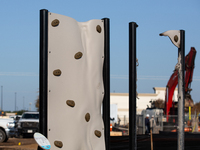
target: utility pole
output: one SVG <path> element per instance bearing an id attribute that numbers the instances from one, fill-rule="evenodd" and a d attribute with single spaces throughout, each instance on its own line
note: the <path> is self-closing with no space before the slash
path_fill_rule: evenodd
<path id="1" fill-rule="evenodd" d="M 15 91 L 15 112 L 16 110 L 16 97 L 17 93 Z"/>
<path id="2" fill-rule="evenodd" d="M 1 86 L 1 109 L 3 112 L 3 86 Z"/>
<path id="3" fill-rule="evenodd" d="M 24 107 L 24 96 L 23 99 L 23 110 L 25 110 Z"/>
<path id="4" fill-rule="evenodd" d="M 29 104 L 30 108 L 29 106 L 29 111 L 31 111 L 31 107 L 32 103 L 30 102 Z"/>

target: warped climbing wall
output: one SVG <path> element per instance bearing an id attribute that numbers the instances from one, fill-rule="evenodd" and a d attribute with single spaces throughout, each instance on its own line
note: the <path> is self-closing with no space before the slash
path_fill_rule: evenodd
<path id="1" fill-rule="evenodd" d="M 101 106 L 104 95 L 103 80 L 102 76 L 104 57 L 104 31 L 103 20 L 91 20 L 87 22 L 78 22 L 72 18 L 57 14 L 48 12 L 48 87 L 48 112 L 47 127 L 48 131 L 47 134 L 53 150 L 59 149 L 70 150 L 105 150 L 104 131 L 104 127 L 101 112 Z"/>

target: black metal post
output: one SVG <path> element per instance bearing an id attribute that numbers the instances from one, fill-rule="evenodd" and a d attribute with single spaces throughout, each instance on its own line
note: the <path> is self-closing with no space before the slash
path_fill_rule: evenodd
<path id="1" fill-rule="evenodd" d="M 103 112 L 104 128 L 105 142 L 106 150 L 109 150 L 110 148 L 110 41 L 109 20 L 108 18 L 104 18 L 102 19 L 104 22 L 104 58 L 103 73 L 104 91 L 103 108 Z"/>
<path id="2" fill-rule="evenodd" d="M 134 22 L 130 22 L 129 25 L 129 149 L 132 150 L 136 150 L 137 148 L 137 137 L 136 120 L 136 96 L 137 98 L 136 91 L 136 72 L 137 74 L 136 65 L 136 28 L 139 26 Z"/>
<path id="3" fill-rule="evenodd" d="M 40 10 L 40 66 L 39 91 L 39 110 L 40 114 L 39 123 L 39 132 L 45 136 L 47 137 L 47 96 L 48 72 L 48 68 L 47 70 L 48 64 L 48 10 L 42 9 L 44 10 Z M 40 148 L 39 148 L 37 149 L 42 149 Z"/>
<path id="4" fill-rule="evenodd" d="M 178 71 L 179 72 L 178 77 L 178 94 L 179 92 L 178 99 L 178 146 L 178 150 L 184 150 L 184 119 L 185 115 L 184 111 L 185 101 L 185 32 L 184 30 L 180 30 L 180 48 L 178 50 L 178 62 L 180 65 L 180 67 Z"/>

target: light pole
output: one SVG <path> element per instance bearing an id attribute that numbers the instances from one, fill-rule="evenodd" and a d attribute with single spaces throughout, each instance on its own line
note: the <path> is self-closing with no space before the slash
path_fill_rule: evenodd
<path id="1" fill-rule="evenodd" d="M 31 107 L 32 103 L 30 101 L 29 106 L 30 104 L 29 111 L 31 111 Z"/>
<path id="2" fill-rule="evenodd" d="M 23 110 L 25 110 L 24 107 L 24 96 L 23 99 Z"/>
<path id="3" fill-rule="evenodd" d="M 16 99 L 17 93 L 15 91 L 15 112 L 16 110 L 16 102 L 17 100 Z"/>
<path id="4" fill-rule="evenodd" d="M 185 73 L 184 75 L 185 67 L 185 31 L 183 30 L 170 30 L 160 34 L 160 36 L 168 36 L 172 42 L 177 48 L 178 46 L 178 126 L 177 131 L 178 129 L 178 134 L 177 149 L 180 150 L 184 150 L 184 115 L 185 97 L 185 91 L 184 93 L 185 87 L 184 79 Z"/>
<path id="5" fill-rule="evenodd" d="M 3 112 L 3 86 L 1 86 L 1 109 Z"/>

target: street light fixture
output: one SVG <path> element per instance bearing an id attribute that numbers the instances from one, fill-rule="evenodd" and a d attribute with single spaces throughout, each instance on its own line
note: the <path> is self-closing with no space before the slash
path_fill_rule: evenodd
<path id="1" fill-rule="evenodd" d="M 178 47 L 178 84 L 178 128 L 177 126 L 178 134 L 177 149 L 180 150 L 184 150 L 184 117 L 185 95 L 185 91 L 184 93 L 185 87 L 184 79 L 185 73 L 184 75 L 185 67 L 185 31 L 183 30 L 170 30 L 160 34 L 160 36 L 168 36 L 172 42 L 176 47 Z"/>

